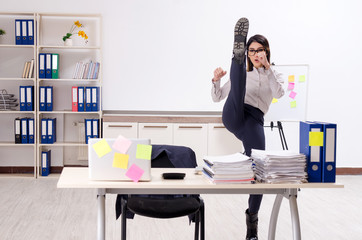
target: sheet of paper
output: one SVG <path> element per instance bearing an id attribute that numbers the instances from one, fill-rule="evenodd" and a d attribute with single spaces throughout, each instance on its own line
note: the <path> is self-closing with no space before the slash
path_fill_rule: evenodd
<path id="1" fill-rule="evenodd" d="M 128 168 L 128 164 L 129 156 L 128 154 L 117 153 L 117 151 L 114 155 L 114 157 L 112 167 L 117 168 L 126 169 Z"/>
<path id="2" fill-rule="evenodd" d="M 139 144 L 137 145 L 136 158 L 139 159 L 151 160 L 152 146 L 150 145 Z"/>
<path id="3" fill-rule="evenodd" d="M 132 141 L 120 135 L 119 135 L 112 146 L 113 149 L 121 153 L 126 154 L 129 148 L 132 144 Z"/>
<path id="4" fill-rule="evenodd" d="M 323 132 L 309 132 L 309 146 L 323 146 Z"/>
<path id="5" fill-rule="evenodd" d="M 135 164 L 132 164 L 132 165 L 128 170 L 125 175 L 131 179 L 132 181 L 136 182 L 140 181 L 139 180 L 142 176 L 144 172 L 144 170 L 139 167 Z"/>
<path id="6" fill-rule="evenodd" d="M 105 139 L 103 139 L 96 143 L 92 145 L 93 148 L 97 154 L 99 158 L 101 158 L 105 155 L 112 151 L 112 150 L 108 143 Z"/>

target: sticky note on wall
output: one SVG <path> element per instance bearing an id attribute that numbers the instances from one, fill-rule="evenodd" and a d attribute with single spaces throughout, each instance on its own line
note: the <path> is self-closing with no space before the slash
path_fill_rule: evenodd
<path id="1" fill-rule="evenodd" d="M 289 83 L 294 82 L 295 82 L 295 76 L 293 75 L 289 75 L 288 78 L 288 82 L 291 82 Z"/>
<path id="2" fill-rule="evenodd" d="M 324 135 L 323 137 L 323 132 L 309 132 L 309 146 L 323 146 L 323 143 L 324 139 L 323 141 Z"/>
<path id="3" fill-rule="evenodd" d="M 305 75 L 300 75 L 299 78 L 299 82 L 305 82 L 306 80 Z"/>
<path id="4" fill-rule="evenodd" d="M 295 86 L 295 84 L 293 81 L 291 84 L 291 81 L 288 85 L 288 90 L 293 90 Z"/>

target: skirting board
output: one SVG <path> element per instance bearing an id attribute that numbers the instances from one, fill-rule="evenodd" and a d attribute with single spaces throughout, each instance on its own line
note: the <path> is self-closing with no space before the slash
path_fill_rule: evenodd
<path id="1" fill-rule="evenodd" d="M 0 175 L 1 173 L 12 174 L 33 174 L 34 172 L 34 167 L 14 166 L 7 166 L 5 167 L 0 167 Z M 362 175 L 362 168 L 352 168 L 345 167 L 341 168 L 337 168 L 336 170 L 336 174 L 339 175 Z M 54 173 L 61 173 L 63 167 L 59 166 L 57 167 L 51 167 L 51 172 Z M 68 167 L 85 167 L 83 166 L 77 166 L 72 165 Z"/>

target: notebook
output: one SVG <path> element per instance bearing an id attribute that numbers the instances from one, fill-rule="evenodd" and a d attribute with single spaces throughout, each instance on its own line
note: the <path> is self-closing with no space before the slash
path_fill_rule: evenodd
<path id="1" fill-rule="evenodd" d="M 116 139 L 98 138 L 89 139 L 88 144 L 89 175 L 90 180 L 105 180 L 128 181 L 132 181 L 136 182 L 141 181 L 151 181 L 151 155 L 152 147 L 149 139 L 127 139 L 120 136 Z"/>

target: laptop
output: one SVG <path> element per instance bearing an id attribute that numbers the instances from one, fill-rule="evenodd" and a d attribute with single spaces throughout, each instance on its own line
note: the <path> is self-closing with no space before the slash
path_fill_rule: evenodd
<path id="1" fill-rule="evenodd" d="M 119 138 L 115 139 L 99 138 L 88 139 L 89 178 L 92 180 L 104 180 L 127 181 L 132 181 L 136 182 L 141 181 L 151 181 L 151 155 L 152 147 L 150 144 L 150 139 L 131 139 Z"/>

